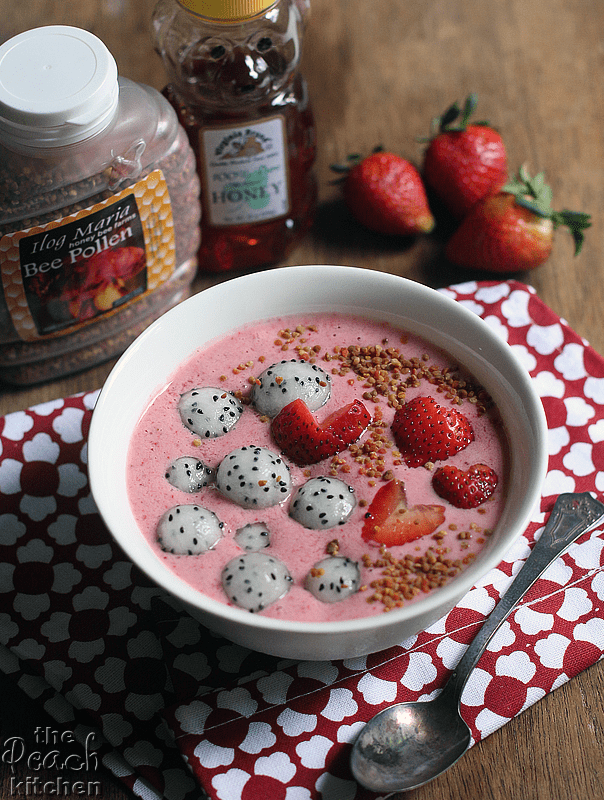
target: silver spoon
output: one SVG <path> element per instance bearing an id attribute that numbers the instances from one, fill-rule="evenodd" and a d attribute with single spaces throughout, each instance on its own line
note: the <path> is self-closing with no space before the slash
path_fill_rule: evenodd
<path id="1" fill-rule="evenodd" d="M 440 694 L 432 701 L 399 703 L 381 711 L 367 723 L 354 743 L 351 756 L 351 770 L 357 782 L 366 788 L 378 792 L 410 791 L 432 780 L 452 766 L 467 751 L 472 733 L 459 714 L 460 699 L 467 680 L 492 637 L 509 614 L 540 575 L 582 534 L 597 524 L 604 516 L 604 505 L 587 493 L 577 494 L 562 494 L 557 500 L 540 538 L 512 583 L 469 646 Z"/>

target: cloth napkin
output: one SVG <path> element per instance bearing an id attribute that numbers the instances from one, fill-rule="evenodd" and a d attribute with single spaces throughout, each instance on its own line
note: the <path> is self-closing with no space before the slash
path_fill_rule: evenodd
<path id="1" fill-rule="evenodd" d="M 463 283 L 442 290 L 479 315 L 509 343 L 532 376 L 548 417 L 550 461 L 539 510 L 504 560 L 462 599 L 458 606 L 424 632 L 384 652 L 345 661 L 309 662 L 288 661 L 247 650 L 207 631 L 143 575 L 114 544 L 98 516 L 87 482 L 86 437 L 97 393 L 77 395 L 7 415 L 0 422 L 0 668 L 60 724 L 69 728 L 101 762 L 142 798 L 237 800 L 368 800 L 377 796 L 356 786 L 347 767 L 351 743 L 365 721 L 391 702 L 430 697 L 436 694 L 530 551 L 559 492 L 604 492 L 604 360 L 524 284 L 508 281 Z M 468 684 L 462 699 L 462 712 L 477 742 L 603 656 L 604 650 L 604 533 L 601 527 L 583 536 L 542 576 L 493 639 Z"/>

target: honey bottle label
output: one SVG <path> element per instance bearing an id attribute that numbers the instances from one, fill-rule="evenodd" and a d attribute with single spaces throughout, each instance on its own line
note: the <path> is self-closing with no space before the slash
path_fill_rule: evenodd
<path id="1" fill-rule="evenodd" d="M 199 132 L 202 167 L 204 171 L 203 191 L 204 197 L 203 212 L 210 224 L 217 227 L 250 224 L 272 220 L 287 215 L 291 209 L 286 139 L 283 116 L 276 116 L 236 126 L 227 127 L 205 128 Z"/>
<path id="2" fill-rule="evenodd" d="M 103 201 L 85 209 L 42 225 L 4 235 L 0 240 L 0 269 L 6 303 L 14 326 L 23 341 L 59 336 L 71 332 L 105 315 L 118 313 L 125 305 L 154 290 L 171 276 L 175 268 L 174 228 L 169 193 L 162 171 L 156 169 L 135 184 Z"/>

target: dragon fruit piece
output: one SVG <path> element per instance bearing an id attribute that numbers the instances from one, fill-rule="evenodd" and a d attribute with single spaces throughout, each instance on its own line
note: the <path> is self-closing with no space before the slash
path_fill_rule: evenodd
<path id="1" fill-rule="evenodd" d="M 259 522 L 257 523 L 249 523 L 237 530 L 234 537 L 235 541 L 241 549 L 252 552 L 262 550 L 270 545 L 270 533 L 267 527 L 264 523 Z"/>
<path id="2" fill-rule="evenodd" d="M 178 410 L 183 424 L 194 433 L 203 438 L 216 438 L 229 432 L 239 420 L 243 412 L 243 406 L 230 392 L 213 387 L 197 387 L 181 395 L 178 405 Z"/>
<path id="3" fill-rule="evenodd" d="M 165 474 L 167 481 L 176 488 L 184 492 L 190 493 L 199 492 L 203 488 L 213 482 L 215 478 L 215 471 L 209 467 L 200 459 L 193 456 L 181 456 L 173 461 L 169 466 Z"/>
<path id="4" fill-rule="evenodd" d="M 289 590 L 293 580 L 285 564 L 277 558 L 263 553 L 251 552 L 234 558 L 226 564 L 222 572 L 222 586 L 231 603 L 251 612 L 258 612 L 285 595 Z"/>
<path id="5" fill-rule="evenodd" d="M 341 601 L 358 591 L 360 580 L 360 571 L 357 563 L 349 558 L 340 556 L 328 556 L 314 565 L 306 576 L 305 583 L 305 588 L 313 594 L 320 601 L 330 603 Z"/>
<path id="6" fill-rule="evenodd" d="M 264 508 L 276 505 L 286 500 L 291 492 L 291 478 L 288 466 L 278 455 L 265 448 L 253 445 L 238 448 L 225 456 L 217 469 L 217 487 L 223 495 L 244 508 Z"/>
<path id="7" fill-rule="evenodd" d="M 157 536 L 159 544 L 164 551 L 179 555 L 199 555 L 213 548 L 223 535 L 223 524 L 214 513 L 198 505 L 177 505 L 167 510 L 160 519 L 157 528 Z"/>
<path id="8" fill-rule="evenodd" d="M 272 417 L 276 416 L 285 405 L 297 399 L 302 399 L 311 411 L 315 411 L 322 407 L 329 399 L 331 394 L 331 377 L 319 367 L 302 360 L 284 360 L 269 367 L 258 376 L 259 383 L 254 385 L 251 395 L 252 403 L 260 414 Z"/>
<path id="9" fill-rule="evenodd" d="M 329 529 L 338 525 L 342 525 L 346 522 L 356 505 L 356 499 L 353 488 L 339 479 L 320 476 L 311 479 L 297 489 L 289 510 L 290 516 L 306 528 L 318 530 Z"/>

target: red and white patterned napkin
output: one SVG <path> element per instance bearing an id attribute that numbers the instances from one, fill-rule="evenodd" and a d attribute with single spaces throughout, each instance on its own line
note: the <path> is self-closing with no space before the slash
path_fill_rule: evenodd
<path id="1" fill-rule="evenodd" d="M 106 766 L 140 797 L 184 800 L 206 794 L 213 800 L 362 800 L 377 796 L 356 786 L 348 770 L 349 745 L 366 720 L 391 702 L 429 697 L 436 693 L 525 559 L 559 492 L 604 492 L 604 361 L 524 284 L 510 281 L 469 283 L 442 290 L 480 315 L 511 345 L 532 376 L 548 416 L 550 461 L 540 509 L 507 557 L 446 616 L 419 635 L 381 653 L 342 662 L 292 662 L 252 652 L 206 631 L 132 565 L 110 538 L 97 513 L 87 482 L 86 437 L 97 393 L 84 394 L 44 404 L 0 418 L 0 669 L 83 741 L 94 732 L 95 751 Z M 581 538 L 543 575 L 492 641 L 465 689 L 461 709 L 477 742 L 601 657 L 604 652 L 604 531 L 598 527 Z"/>

